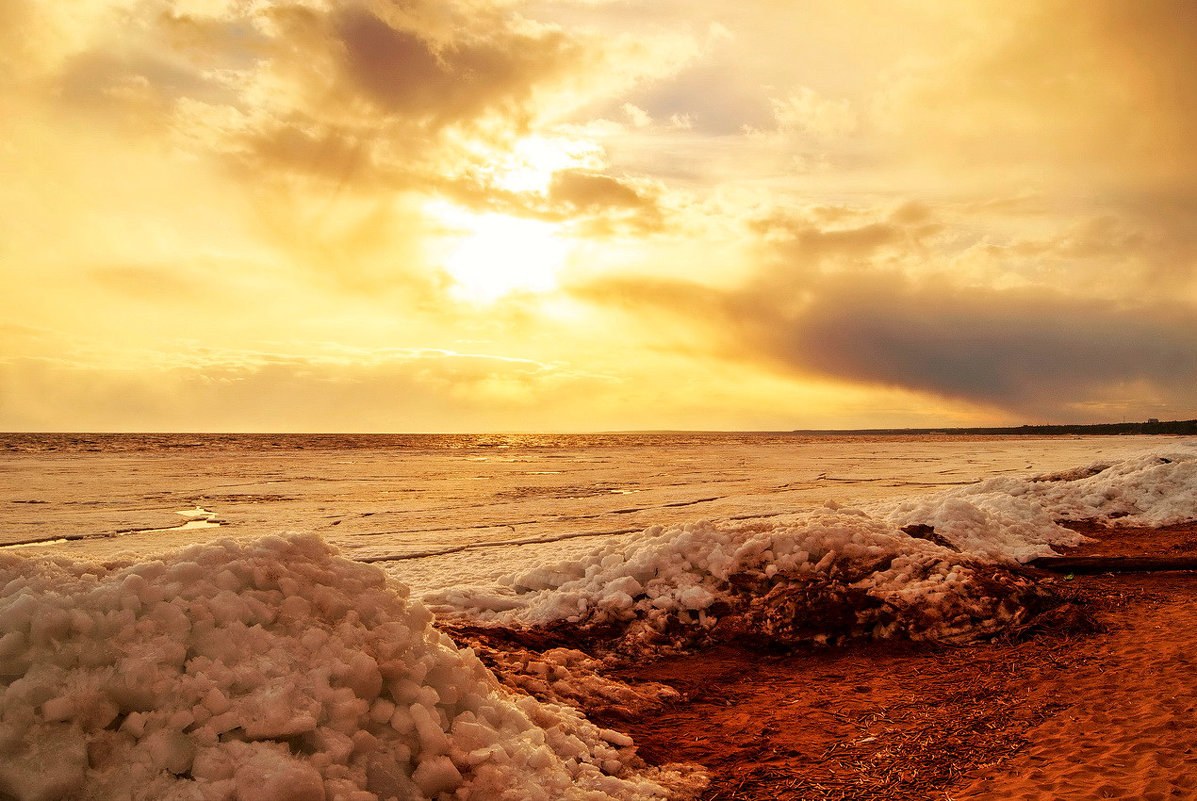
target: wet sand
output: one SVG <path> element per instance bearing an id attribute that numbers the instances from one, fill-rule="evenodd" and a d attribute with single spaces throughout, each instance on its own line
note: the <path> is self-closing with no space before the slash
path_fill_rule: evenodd
<path id="1" fill-rule="evenodd" d="M 1197 798 L 1197 654 L 1191 649 L 1197 626 L 1197 572 L 1170 571 L 1066 577 L 1044 572 L 1041 577 L 1092 613 L 1104 632 L 1033 634 L 1017 642 L 1003 641 L 959 647 L 878 644 L 770 655 L 743 648 L 727 647 L 622 670 L 623 680 L 661 682 L 680 691 L 683 699 L 661 712 L 609 721 L 633 736 L 650 763 L 692 762 L 704 766 L 713 778 L 704 801 L 787 799 L 986 799 Z M 1191 555 L 1197 545 L 1197 524 L 1158 529 L 1087 529 L 1101 541 L 1076 548 L 1070 555 Z"/>

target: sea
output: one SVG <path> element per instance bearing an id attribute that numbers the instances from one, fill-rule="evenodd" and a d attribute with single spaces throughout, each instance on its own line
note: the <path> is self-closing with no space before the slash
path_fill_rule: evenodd
<path id="1" fill-rule="evenodd" d="M 0 434 L 0 548 L 89 559 L 148 558 L 188 545 L 228 537 L 244 540 L 287 532 L 317 533 L 350 559 L 375 563 L 417 592 L 488 577 L 599 539 L 626 536 L 653 526 L 700 520 L 747 520 L 777 516 L 823 505 L 845 506 L 964 485 L 1001 475 L 1033 475 L 1129 457 L 1159 445 L 1169 437 L 1129 436 L 814 435 L 767 432 L 635 432 L 590 434 Z"/>

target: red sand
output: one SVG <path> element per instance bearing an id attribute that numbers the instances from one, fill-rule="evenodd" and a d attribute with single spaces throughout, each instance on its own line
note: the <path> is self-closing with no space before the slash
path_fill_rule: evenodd
<path id="1" fill-rule="evenodd" d="M 1107 631 L 1078 637 L 1047 633 L 1019 643 L 993 643 L 954 648 L 880 644 L 770 656 L 729 647 L 622 670 L 622 679 L 661 682 L 681 690 L 684 699 L 663 712 L 610 722 L 636 739 L 642 756 L 651 763 L 692 762 L 706 766 L 713 779 L 704 801 L 798 799 L 986 799 L 1197 798 L 1197 655 L 1192 646 L 1197 629 L 1197 572 L 1044 577 L 1093 610 Z M 1158 530 L 1086 530 L 1102 540 L 1074 550 L 1071 555 L 1165 555 L 1192 552 L 1197 544 L 1197 524 Z"/>

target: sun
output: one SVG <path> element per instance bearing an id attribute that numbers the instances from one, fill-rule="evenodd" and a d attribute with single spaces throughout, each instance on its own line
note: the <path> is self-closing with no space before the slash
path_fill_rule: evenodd
<path id="1" fill-rule="evenodd" d="M 495 213 L 477 214 L 446 205 L 435 209 L 436 216 L 445 224 L 446 233 L 438 243 L 439 263 L 454 281 L 452 292 L 458 299 L 489 304 L 512 293 L 545 293 L 558 287 L 557 275 L 569 256 L 570 245 L 556 224 Z"/>
<path id="2" fill-rule="evenodd" d="M 495 158 L 495 165 L 491 173 L 494 186 L 507 191 L 543 193 L 547 191 L 555 174 L 566 169 L 599 169 L 602 163 L 597 144 L 588 141 L 561 137 L 548 137 L 532 135 L 522 138 L 507 152 Z"/>

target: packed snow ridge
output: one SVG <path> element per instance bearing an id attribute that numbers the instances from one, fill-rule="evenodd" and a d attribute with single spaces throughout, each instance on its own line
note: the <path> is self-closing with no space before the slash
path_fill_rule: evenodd
<path id="1" fill-rule="evenodd" d="M 1000 566 L 1057 554 L 1053 547 L 1078 545 L 1085 538 L 1055 522 L 1068 519 L 1116 520 L 1127 525 L 1162 525 L 1197 518 L 1197 451 L 1181 447 L 1113 464 L 1098 464 L 1051 476 L 999 478 L 945 492 L 876 504 L 866 509 L 829 508 L 750 522 L 705 521 L 660 527 L 605 542 L 589 551 L 508 574 L 492 585 L 455 587 L 428 593 L 423 598 L 439 616 L 521 627 L 583 626 L 625 629 L 624 639 L 650 646 L 682 628 L 720 638 L 720 627 L 733 617 L 731 635 L 742 635 L 746 625 L 781 630 L 787 640 L 825 641 L 832 632 L 818 633 L 819 619 L 796 628 L 761 599 L 767 594 L 790 615 L 822 617 L 852 613 L 856 619 L 840 622 L 840 635 L 966 641 L 1024 621 L 1043 595 Z"/>
<path id="2" fill-rule="evenodd" d="M 158 562 L 95 565 L 62 558 L 40 559 L 0 553 L 0 798 L 33 801 L 168 799 L 239 801 L 410 801 L 421 799 L 500 801 L 636 801 L 663 797 L 680 774 L 636 769 L 630 737 L 594 726 L 573 710 L 507 692 L 469 650 L 461 650 L 431 625 L 431 614 L 375 568 L 345 560 L 314 536 L 190 547 Z"/>

